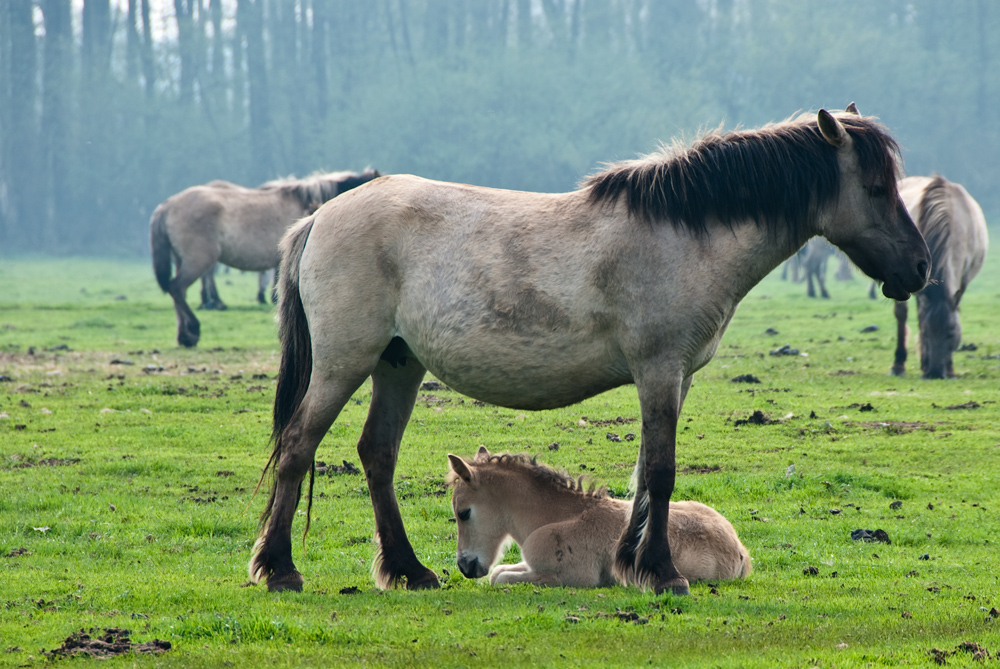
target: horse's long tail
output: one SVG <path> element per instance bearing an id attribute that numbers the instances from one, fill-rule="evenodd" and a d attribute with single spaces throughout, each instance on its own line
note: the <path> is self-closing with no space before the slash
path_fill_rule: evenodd
<path id="1" fill-rule="evenodd" d="M 156 279 L 163 292 L 169 292 L 172 267 L 172 246 L 166 228 L 166 208 L 161 205 L 157 207 L 151 218 L 150 225 L 150 234 L 153 268 Z"/>
<path id="2" fill-rule="evenodd" d="M 312 365 L 311 348 L 311 338 L 299 290 L 299 266 L 303 249 L 313 226 L 312 217 L 301 221 L 290 229 L 280 244 L 281 255 L 279 283 L 279 296 L 278 317 L 281 354 L 273 412 L 273 422 L 271 439 L 273 446 L 272 453 L 257 486 L 258 491 L 269 471 L 275 474 L 281 457 L 283 445 L 282 434 L 301 403 L 309 386 Z M 273 507 L 275 491 L 272 487 L 271 496 L 261 518 L 261 527 L 265 526 Z M 310 477 L 310 507 L 312 481 Z"/>

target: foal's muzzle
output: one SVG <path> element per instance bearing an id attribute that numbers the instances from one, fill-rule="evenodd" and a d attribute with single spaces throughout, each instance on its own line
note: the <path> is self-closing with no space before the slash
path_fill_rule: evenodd
<path id="1" fill-rule="evenodd" d="M 473 579 L 482 577 L 488 574 L 488 567 L 481 563 L 477 557 L 472 557 L 464 555 L 460 555 L 457 560 L 457 565 L 462 574 L 467 578 Z"/>

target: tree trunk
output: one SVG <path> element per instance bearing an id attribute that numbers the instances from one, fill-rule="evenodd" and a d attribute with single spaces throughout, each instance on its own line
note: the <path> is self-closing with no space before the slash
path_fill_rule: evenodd
<path id="1" fill-rule="evenodd" d="M 40 232 L 35 238 L 36 248 L 57 249 L 59 240 L 58 222 L 70 214 L 70 184 L 68 178 L 69 125 L 72 118 L 69 93 L 72 76 L 72 36 L 70 0 L 42 0 L 45 31 L 41 125 L 42 190 L 44 194 Z"/>
<path id="2" fill-rule="evenodd" d="M 263 0 L 238 0 L 238 21 L 240 29 L 246 37 L 246 74 L 248 82 L 249 136 L 251 155 L 251 164 L 249 168 L 249 178 L 252 183 L 260 183 L 274 176 L 272 148 L 271 143 L 271 121 L 269 105 L 269 95 L 268 75 L 266 64 L 263 28 Z"/>
<path id="3" fill-rule="evenodd" d="M 6 14 L 0 17 L 6 27 L 3 48 L 2 76 L 9 86 L 0 117 L 0 144 L 4 158 L 0 166 L 0 183 L 7 185 L 8 205 L 0 214 L 0 247 L 22 246 L 31 248 L 28 231 L 37 228 L 38 168 L 38 143 L 39 139 L 36 112 L 36 104 L 38 97 L 36 43 L 30 2 L 10 2 L 2 9 Z M 13 64 L 13 54 L 17 54 L 17 66 Z"/>

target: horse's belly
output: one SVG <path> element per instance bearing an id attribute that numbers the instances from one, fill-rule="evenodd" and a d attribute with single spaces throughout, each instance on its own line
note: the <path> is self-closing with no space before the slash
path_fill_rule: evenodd
<path id="1" fill-rule="evenodd" d="M 571 405 L 610 389 L 632 382 L 632 377 L 623 359 L 604 353 L 599 345 L 577 346 L 557 339 L 544 344 L 492 339 L 488 347 L 479 345 L 473 338 L 451 342 L 408 342 L 411 352 L 436 377 L 458 392 L 488 403 L 518 409 L 548 409 Z"/>

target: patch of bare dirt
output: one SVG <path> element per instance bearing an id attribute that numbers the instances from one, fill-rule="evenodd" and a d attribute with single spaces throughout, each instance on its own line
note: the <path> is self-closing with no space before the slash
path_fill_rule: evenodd
<path id="1" fill-rule="evenodd" d="M 104 659 L 127 654 L 132 652 L 146 654 L 161 654 L 171 649 L 170 642 L 158 639 L 142 643 L 135 643 L 130 639 L 131 631 L 120 628 L 92 628 L 88 630 L 82 629 L 69 635 L 61 647 L 48 651 L 43 651 L 44 655 L 50 659 L 83 655 L 99 659 Z"/>

